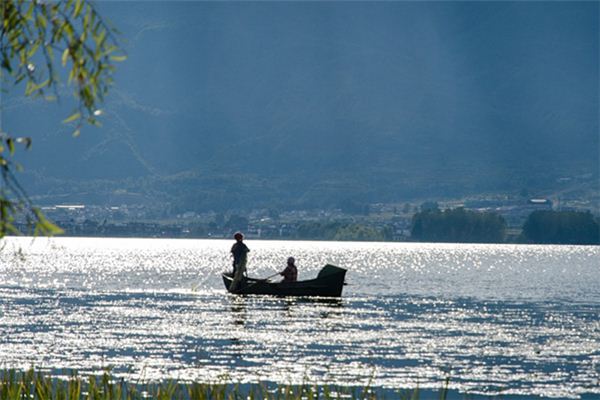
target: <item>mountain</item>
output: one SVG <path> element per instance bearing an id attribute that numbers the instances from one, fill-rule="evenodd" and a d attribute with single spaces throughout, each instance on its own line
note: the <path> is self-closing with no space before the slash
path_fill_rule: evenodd
<path id="1" fill-rule="evenodd" d="M 598 3 L 594 2 L 252 2 L 100 2 L 99 10 L 119 28 L 129 57 L 115 75 L 116 84 L 105 105 L 102 128 L 87 128 L 79 138 L 70 137 L 69 128 L 59 122 L 72 111 L 67 88 L 56 105 L 22 98 L 17 87 L 2 98 L 3 128 L 9 132 L 33 136 L 33 150 L 19 156 L 26 169 L 21 178 L 32 195 L 41 202 L 80 201 L 105 204 L 121 201 L 169 204 L 178 209 L 198 210 L 249 207 L 331 207 L 349 199 L 368 202 L 403 201 L 410 198 L 456 196 L 479 192 L 550 191 L 560 178 L 590 174 L 597 180 L 599 167 L 598 105 Z"/>

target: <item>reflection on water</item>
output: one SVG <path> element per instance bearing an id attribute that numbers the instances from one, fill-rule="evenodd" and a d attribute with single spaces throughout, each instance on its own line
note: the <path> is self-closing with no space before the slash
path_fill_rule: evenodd
<path id="1" fill-rule="evenodd" d="M 233 320 L 234 325 L 244 325 L 247 318 L 246 315 L 247 310 L 246 309 L 246 300 L 245 296 L 230 296 L 231 304 L 231 313 Z"/>
<path id="2" fill-rule="evenodd" d="M 288 254 L 298 254 L 301 279 L 312 278 L 327 261 L 349 268 L 343 299 L 286 298 L 230 295 L 224 291 L 219 273 L 228 266 L 228 241 L 100 239 L 64 239 L 34 242 L 13 240 L 0 256 L 0 358 L 5 366 L 26 368 L 33 364 L 51 369 L 76 368 L 84 372 L 110 366 L 119 374 L 146 379 L 171 378 L 252 382 L 259 380 L 286 383 L 327 382 L 350 385 L 372 385 L 390 388 L 439 388 L 446 375 L 451 377 L 450 387 L 471 393 L 540 394 L 572 398 L 584 393 L 600 395 L 600 278 L 597 261 L 600 255 L 599 247 L 521 246 L 283 242 L 255 242 L 249 267 L 253 276 L 271 276 Z M 22 245 L 25 259 L 14 259 L 9 249 L 15 243 Z"/>

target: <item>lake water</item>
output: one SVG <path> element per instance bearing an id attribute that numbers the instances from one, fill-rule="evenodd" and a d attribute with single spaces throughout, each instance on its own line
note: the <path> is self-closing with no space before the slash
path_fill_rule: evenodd
<path id="1" fill-rule="evenodd" d="M 372 385 L 383 390 L 402 388 L 440 388 L 446 376 L 456 393 L 535 395 L 564 398 L 600 398 L 600 247 L 553 246 L 246 241 L 251 250 L 248 267 L 251 276 L 266 277 L 283 268 L 287 256 L 296 256 L 300 279 L 312 279 L 324 264 L 331 263 L 348 269 L 343 297 L 338 301 L 228 295 L 219 274 L 231 265 L 228 252 L 233 241 L 198 240 L 64 238 L 13 238 L 5 240 L 0 256 L 0 366 L 26 368 L 33 365 L 59 373 L 62 369 L 77 368 L 81 373 L 107 368 L 134 379 L 176 378 L 186 380 L 248 382 L 262 381 L 283 383 L 326 382 L 344 385 Z"/>

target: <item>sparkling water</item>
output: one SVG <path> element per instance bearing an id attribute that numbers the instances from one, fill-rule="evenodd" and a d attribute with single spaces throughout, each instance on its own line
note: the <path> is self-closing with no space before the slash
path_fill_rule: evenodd
<path id="1" fill-rule="evenodd" d="M 343 385 L 368 385 L 384 390 L 413 387 L 439 389 L 447 376 L 457 393 L 535 395 L 569 398 L 600 395 L 600 246 L 556 246 L 278 241 L 246 241 L 250 249 L 248 268 L 250 276 L 265 277 L 283 269 L 288 256 L 296 257 L 300 279 L 312 279 L 327 262 L 348 269 L 343 296 L 338 300 L 229 295 L 224 289 L 220 273 L 231 268 L 230 248 L 233 242 L 225 240 L 116 239 L 98 238 L 8 238 L 0 254 L 0 361 L 4 368 L 40 367 L 59 375 L 72 367 L 82 373 L 109 368 L 117 375 L 137 380 L 175 379 L 226 382 L 329 383 Z"/>

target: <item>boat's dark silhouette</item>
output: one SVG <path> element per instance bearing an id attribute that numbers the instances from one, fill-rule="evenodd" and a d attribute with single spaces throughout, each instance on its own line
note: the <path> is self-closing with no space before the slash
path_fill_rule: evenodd
<path id="1" fill-rule="evenodd" d="M 276 295 L 279 296 L 308 296 L 331 297 L 341 297 L 346 270 L 329 264 L 323 267 L 315 279 L 295 282 L 271 282 L 266 279 L 260 279 L 244 277 L 236 291 L 231 293 L 238 294 Z M 225 272 L 222 276 L 226 289 L 231 292 L 230 287 L 233 279 L 232 275 Z"/>

